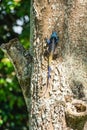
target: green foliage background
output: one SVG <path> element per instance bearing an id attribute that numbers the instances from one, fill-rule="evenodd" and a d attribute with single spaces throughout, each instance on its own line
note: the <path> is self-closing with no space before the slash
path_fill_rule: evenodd
<path id="1" fill-rule="evenodd" d="M 27 129 L 28 120 L 26 107 L 23 96 L 21 90 L 21 89 L 17 80 L 14 69 L 11 63 L 7 57 L 0 49 L 0 129 L 3 130 L 27 130 L 28 128 Z M 30 0 L 0 0 L 0 45 L 3 43 L 8 42 L 9 40 L 17 37 L 24 46 L 25 48 L 29 48 L 29 35 L 30 25 L 29 21 L 30 7 Z"/>

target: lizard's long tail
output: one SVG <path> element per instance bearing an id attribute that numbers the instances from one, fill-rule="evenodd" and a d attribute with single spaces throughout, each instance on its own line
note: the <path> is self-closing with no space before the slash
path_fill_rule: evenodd
<path id="1" fill-rule="evenodd" d="M 49 53 L 48 64 L 48 78 L 51 78 L 50 71 L 51 73 L 51 63 L 53 59 L 54 52 L 55 48 L 55 39 L 53 37 L 52 42 L 52 44 L 51 49 Z"/>
<path id="2" fill-rule="evenodd" d="M 46 92 L 50 84 L 49 82 L 51 77 L 51 63 L 52 61 L 55 48 L 55 39 L 53 37 L 52 42 L 52 44 L 51 49 L 49 54 L 48 63 L 48 70 L 47 83 Z"/>

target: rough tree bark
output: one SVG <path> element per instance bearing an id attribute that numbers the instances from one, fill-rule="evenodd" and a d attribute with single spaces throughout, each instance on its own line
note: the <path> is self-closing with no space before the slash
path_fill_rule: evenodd
<path id="1" fill-rule="evenodd" d="M 17 39 L 12 40 L 8 43 L 1 46 L 2 49 L 5 50 L 11 59 L 15 68 L 19 82 L 22 88 L 26 103 L 29 114 L 29 130 L 72 130 L 70 129 L 76 130 L 80 130 L 87 129 L 84 125 L 85 125 L 87 118 L 87 1 L 85 0 L 32 0 L 32 7 L 31 12 L 32 10 L 31 33 L 31 42 L 30 55 L 26 51 L 18 41 Z M 48 90 L 43 97 L 43 94 L 46 90 L 47 84 L 47 75 L 48 57 L 46 44 L 44 39 L 48 37 L 49 38 L 53 30 L 58 33 L 60 41 L 56 49 L 56 53 L 53 60 L 51 64 L 51 77 Z"/>

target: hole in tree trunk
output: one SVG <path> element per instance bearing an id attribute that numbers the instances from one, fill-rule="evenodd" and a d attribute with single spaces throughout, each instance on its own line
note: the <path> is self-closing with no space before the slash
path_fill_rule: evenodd
<path id="1" fill-rule="evenodd" d="M 82 112 L 86 111 L 86 106 L 82 105 L 84 104 L 79 103 L 75 103 L 73 104 L 75 107 L 77 112 Z"/>

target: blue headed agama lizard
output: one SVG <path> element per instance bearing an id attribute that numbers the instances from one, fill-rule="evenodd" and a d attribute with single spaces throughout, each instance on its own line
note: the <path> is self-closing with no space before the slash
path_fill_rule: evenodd
<path id="1" fill-rule="evenodd" d="M 46 39 L 46 40 L 48 47 L 49 56 L 48 57 L 48 69 L 47 82 L 47 87 L 45 92 L 45 94 L 48 88 L 49 82 L 50 77 L 51 79 L 50 71 L 51 73 L 51 61 L 52 61 L 55 50 L 57 44 L 59 40 L 59 38 L 57 34 L 57 32 L 52 32 L 50 39 Z"/>

